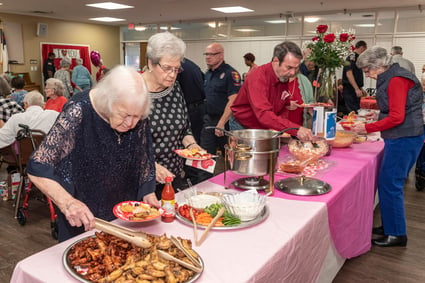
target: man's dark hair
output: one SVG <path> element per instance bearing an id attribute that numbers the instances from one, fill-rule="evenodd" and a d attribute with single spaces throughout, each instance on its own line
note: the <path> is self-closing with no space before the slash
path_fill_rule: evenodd
<path id="1" fill-rule="evenodd" d="M 48 55 L 48 57 L 55 56 L 56 56 L 54 52 L 49 52 Z"/>
<path id="2" fill-rule="evenodd" d="M 253 62 L 255 61 L 255 57 L 254 54 L 250 53 L 246 53 L 243 57 L 247 60 Z"/>
<path id="3" fill-rule="evenodd" d="M 359 41 L 355 44 L 355 47 L 356 49 L 362 47 L 366 47 L 367 49 L 367 43 L 365 41 L 361 40 Z"/>
<path id="4" fill-rule="evenodd" d="M 287 41 L 285 41 L 275 46 L 273 55 L 273 59 L 275 57 L 277 57 L 280 65 L 284 60 L 285 56 L 289 53 L 290 53 L 297 58 L 301 60 L 303 58 L 301 50 L 298 45 L 293 42 Z"/>

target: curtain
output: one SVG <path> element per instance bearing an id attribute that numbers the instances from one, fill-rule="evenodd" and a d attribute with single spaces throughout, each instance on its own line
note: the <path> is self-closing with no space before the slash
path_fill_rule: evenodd
<path id="1" fill-rule="evenodd" d="M 71 70 L 76 64 L 76 59 L 79 58 L 83 59 L 83 64 L 89 71 L 91 74 L 91 70 L 90 51 L 88 45 L 78 45 L 64 44 L 46 43 L 42 43 L 42 67 L 45 61 L 48 57 L 48 54 L 51 52 L 55 53 L 56 57 L 55 62 L 56 70 L 60 69 L 60 61 L 66 57 L 72 60 Z"/>

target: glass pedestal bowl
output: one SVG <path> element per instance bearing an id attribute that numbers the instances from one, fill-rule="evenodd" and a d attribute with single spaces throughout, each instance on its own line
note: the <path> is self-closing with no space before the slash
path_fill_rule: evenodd
<path id="1" fill-rule="evenodd" d="M 315 137 L 310 141 L 301 141 L 297 139 L 291 139 L 288 144 L 288 148 L 290 153 L 299 161 L 303 162 L 308 160 L 307 164 L 311 164 L 315 163 L 322 157 L 328 153 L 329 147 L 327 141 L 323 138 L 319 137 Z"/>

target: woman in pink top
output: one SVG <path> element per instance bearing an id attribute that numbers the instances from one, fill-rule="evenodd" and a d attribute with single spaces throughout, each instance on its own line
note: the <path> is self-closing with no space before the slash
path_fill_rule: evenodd
<path id="1" fill-rule="evenodd" d="M 55 78 L 51 78 L 46 81 L 45 90 L 45 94 L 48 99 L 45 105 L 45 109 L 56 110 L 54 111 L 61 112 L 64 105 L 67 101 L 67 100 L 63 95 L 64 89 L 64 85 L 61 80 Z"/>

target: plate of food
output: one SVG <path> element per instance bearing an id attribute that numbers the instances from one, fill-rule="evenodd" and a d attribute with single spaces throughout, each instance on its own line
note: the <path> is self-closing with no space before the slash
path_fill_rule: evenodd
<path id="1" fill-rule="evenodd" d="M 190 213 L 191 209 L 198 228 L 205 229 L 216 215 L 220 208 L 224 206 L 226 209 L 223 215 L 215 224 L 211 229 L 218 230 L 231 230 L 244 228 L 252 226 L 262 222 L 269 216 L 269 209 L 265 202 L 259 203 L 254 203 L 251 201 L 248 203 L 243 205 L 244 207 L 236 210 L 224 201 L 224 202 L 219 198 L 216 203 L 211 203 L 202 208 L 198 207 L 192 207 L 189 201 L 181 203 L 176 212 L 176 218 L 184 224 L 193 226 L 193 222 Z M 247 215 L 243 214 L 238 215 L 238 213 L 249 211 L 250 213 L 256 209 L 258 208 L 256 215 L 245 221 Z M 263 195 L 258 195 L 259 200 L 266 197 Z M 259 194 L 256 192 L 248 191 L 244 193 L 250 194 L 254 193 Z M 220 198 L 226 198 L 226 194 L 222 194 Z M 238 204 L 238 208 L 242 205 Z M 230 195 L 236 195 L 235 193 Z"/>
<path id="2" fill-rule="evenodd" d="M 334 105 L 330 103 L 328 103 L 316 102 L 316 103 L 300 104 L 299 106 L 301 107 L 310 108 L 322 106 L 323 107 L 334 107 Z"/>
<path id="3" fill-rule="evenodd" d="M 170 239 L 165 234 L 160 236 L 147 234 L 148 238 L 153 245 L 149 248 L 143 248 L 137 247 L 120 238 L 108 234 L 103 232 L 95 232 L 95 234 L 90 236 L 85 237 L 71 244 L 65 251 L 62 258 L 63 265 L 69 274 L 77 280 L 84 283 L 111 282 L 139 282 L 140 278 L 150 278 L 150 280 L 158 280 L 158 282 L 173 282 L 171 280 L 179 280 L 174 282 L 193 283 L 200 277 L 204 268 L 204 262 L 197 252 L 192 249 L 191 240 L 179 238 L 180 242 L 183 246 L 197 261 L 197 265 L 201 267 L 201 272 L 198 273 L 188 269 L 176 263 L 172 262 L 174 276 L 170 277 L 170 272 L 166 272 L 167 268 L 166 266 L 170 266 L 170 262 L 162 258 L 158 261 L 158 250 L 174 255 L 177 259 L 188 262 L 191 261 L 182 253 L 174 253 L 177 248 L 172 242 L 165 250 L 162 243 L 169 243 Z M 140 268 L 143 264 L 144 268 Z M 134 264 L 127 264 L 131 262 Z"/>
<path id="4" fill-rule="evenodd" d="M 157 219 L 163 215 L 165 211 L 161 208 L 156 208 L 146 203 L 138 201 L 124 201 L 114 206 L 113 211 L 114 215 L 119 219 L 130 222 L 145 222 Z"/>
<path id="5" fill-rule="evenodd" d="M 191 148 L 193 149 L 178 149 L 174 150 L 175 153 L 184 158 L 192 160 L 207 160 L 212 158 L 213 156 L 207 152 L 203 150 L 200 150 L 196 148 Z"/>

